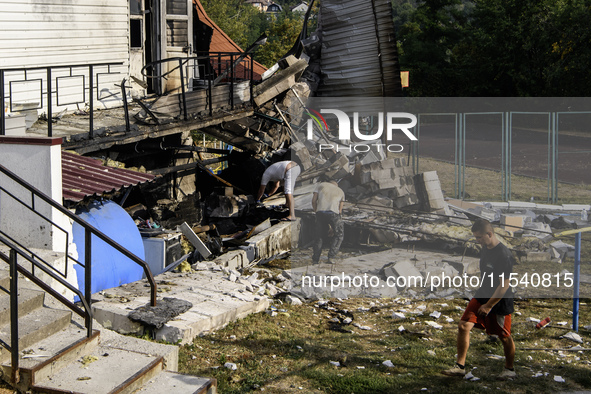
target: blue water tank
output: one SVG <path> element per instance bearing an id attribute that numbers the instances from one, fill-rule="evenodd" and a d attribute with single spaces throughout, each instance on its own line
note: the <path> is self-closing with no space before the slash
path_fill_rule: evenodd
<path id="1" fill-rule="evenodd" d="M 122 207 L 112 201 L 94 202 L 76 214 L 119 244 L 141 259 L 145 259 L 144 247 L 140 233 L 132 218 Z M 142 279 L 144 269 L 100 239 L 93 235 L 91 239 L 91 270 L 92 274 L 91 285 L 91 290 L 93 294 L 99 291 L 119 286 Z M 85 263 L 85 229 L 74 222 L 73 229 L 73 241 L 76 245 L 78 253 L 78 261 Z M 79 289 L 84 292 L 85 279 L 84 268 L 79 265 L 75 264 Z"/>

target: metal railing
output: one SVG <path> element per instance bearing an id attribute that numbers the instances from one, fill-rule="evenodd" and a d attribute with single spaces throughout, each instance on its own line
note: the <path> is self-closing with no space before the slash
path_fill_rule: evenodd
<path id="1" fill-rule="evenodd" d="M 107 97 L 99 97 L 100 88 L 99 75 L 118 74 L 112 71 L 112 67 L 124 65 L 120 63 L 103 63 L 23 68 L 0 69 L 0 135 L 6 135 L 6 119 L 5 108 L 9 108 L 11 112 L 15 112 L 15 98 L 16 92 L 13 92 L 13 84 L 38 82 L 39 87 L 38 100 L 35 107 L 27 108 L 34 110 L 46 108 L 47 112 L 47 136 L 52 138 L 53 134 L 52 128 L 53 106 L 85 104 L 88 92 L 89 122 L 89 135 L 92 139 L 94 135 L 94 91 L 97 95 L 96 101 L 103 100 Z M 82 80 L 82 86 L 78 93 L 81 98 L 68 102 L 60 102 L 60 80 L 69 78 Z M 55 76 L 54 71 L 65 70 L 67 75 Z M 6 83 L 9 87 L 9 95 L 5 95 Z M 98 69 L 106 68 L 106 72 L 97 72 Z M 31 101 L 31 95 L 25 99 Z"/>
<path id="2" fill-rule="evenodd" d="M 6 245 L 10 251 L 9 256 L 0 252 L 0 260 L 4 261 L 10 265 L 11 279 L 10 293 L 11 301 L 11 344 L 0 343 L 11 352 L 12 360 L 13 378 L 18 379 L 18 309 L 17 272 L 23 275 L 84 319 L 88 338 L 92 335 L 93 314 L 91 307 L 92 261 L 92 236 L 100 239 L 136 264 L 142 267 L 151 288 L 150 304 L 156 307 L 156 283 L 147 263 L 84 220 L 72 213 L 54 200 L 4 167 L 0 164 L 0 173 L 9 178 L 31 195 L 30 205 L 0 185 L 0 193 L 11 198 L 33 213 L 49 223 L 54 227 L 66 233 L 65 264 L 66 270 L 62 273 L 37 254 L 31 251 L 0 227 L 0 244 Z M 85 233 L 84 242 L 84 263 L 70 256 L 67 247 L 69 243 L 68 232 L 38 211 L 35 206 L 36 200 L 42 201 L 82 227 Z M 80 266 L 84 269 L 84 287 L 83 291 L 70 284 L 67 280 L 67 269 L 69 260 Z M 54 289 L 35 273 L 38 269 L 79 297 L 82 307 L 71 301 Z M 18 263 L 18 255 L 32 265 L 30 270 Z"/>
<path id="3" fill-rule="evenodd" d="M 128 96 L 126 90 L 125 81 L 129 81 L 129 76 L 125 74 L 122 84 L 118 85 L 120 79 L 116 82 L 114 75 L 122 73 L 114 71 L 115 67 L 122 66 L 124 63 L 97 63 L 93 64 L 0 69 L 0 136 L 7 133 L 5 108 L 17 113 L 18 96 L 24 96 L 23 102 L 30 105 L 27 110 L 46 110 L 47 126 L 47 137 L 53 137 L 53 112 L 56 107 L 71 105 L 87 105 L 89 117 L 88 126 L 88 135 L 90 139 L 95 138 L 94 121 L 95 103 L 122 93 L 121 100 L 125 110 L 125 118 L 126 130 L 130 131 L 129 114 L 127 106 Z M 189 114 L 187 110 L 187 92 L 199 89 L 207 89 L 207 109 L 212 117 L 214 107 L 213 96 L 213 88 L 222 82 L 231 85 L 227 99 L 232 111 L 235 107 L 234 86 L 237 82 L 250 81 L 250 99 L 252 105 L 252 88 L 254 59 L 246 53 L 234 52 L 213 52 L 202 56 L 165 59 L 148 64 L 142 70 L 142 76 L 153 81 L 152 89 L 160 95 L 166 95 L 162 88 L 163 82 L 170 78 L 172 73 L 179 71 L 181 81 L 177 88 L 181 90 L 182 119 L 188 120 Z M 135 100 L 153 119 L 158 120 L 150 111 L 146 100 Z M 109 88 L 101 87 L 99 76 L 104 79 L 105 75 L 112 75 Z M 29 91 L 19 92 L 18 84 L 30 84 Z M 163 66 L 169 63 L 179 63 L 174 67 Z M 100 97 L 103 91 L 109 92 L 106 96 Z M 66 91 L 74 89 L 75 93 Z M 164 67 L 168 70 L 161 72 Z"/>
<path id="4" fill-rule="evenodd" d="M 252 91 L 254 76 L 254 60 L 245 53 L 231 52 L 210 52 L 210 54 L 202 56 L 169 58 L 150 63 L 143 67 L 141 75 L 148 79 L 157 80 L 156 85 L 161 86 L 163 81 L 169 79 L 173 73 L 179 72 L 180 85 L 175 88 L 180 89 L 181 105 L 181 114 L 183 119 L 187 121 L 190 114 L 187 108 L 187 92 L 201 88 L 207 90 L 207 101 L 206 108 L 211 116 L 213 116 L 214 103 L 213 98 L 213 88 L 223 82 L 229 84 L 228 102 L 232 111 L 235 107 L 234 87 L 237 82 L 249 81 L 250 99 L 250 104 L 253 103 Z M 150 112 L 146 105 L 139 104 L 156 121 L 156 116 Z M 177 63 L 173 66 L 167 65 L 170 63 Z M 159 71 L 166 67 L 168 71 Z"/>

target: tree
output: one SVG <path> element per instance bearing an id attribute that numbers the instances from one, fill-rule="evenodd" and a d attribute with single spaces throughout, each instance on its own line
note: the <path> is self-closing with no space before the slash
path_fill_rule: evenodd
<path id="1" fill-rule="evenodd" d="M 284 10 L 276 19 L 273 15 L 268 29 L 266 33 L 268 37 L 267 43 L 259 48 L 255 55 L 255 59 L 267 67 L 271 67 L 275 63 L 288 52 L 296 41 L 302 28 L 303 19 L 297 15 L 295 15 L 289 11 Z"/>
<path id="2" fill-rule="evenodd" d="M 227 0 L 223 1 L 215 0 L 200 0 L 208 16 L 238 45 L 244 49 L 254 42 L 259 37 L 262 32 L 268 28 L 268 21 L 264 14 L 260 13 L 257 8 L 245 3 L 241 0 Z"/>
<path id="3" fill-rule="evenodd" d="M 271 66 L 287 53 L 295 42 L 302 28 L 303 21 L 301 15 L 292 13 L 287 6 L 278 16 L 271 15 L 261 12 L 255 7 L 240 0 L 228 0 L 224 1 L 214 0 L 200 0 L 209 17 L 235 42 L 244 49 L 254 42 L 264 31 L 268 37 L 267 43 L 257 49 L 254 56 L 256 60 L 267 67 Z"/>
<path id="4" fill-rule="evenodd" d="M 400 33 L 401 52 L 400 61 L 402 69 L 410 70 L 413 82 L 407 93 L 414 96 L 451 96 L 458 95 L 460 86 L 458 82 L 458 71 L 456 55 L 456 47 L 461 40 L 466 18 L 461 0 L 421 0 L 418 6 L 408 21 L 403 24 Z"/>

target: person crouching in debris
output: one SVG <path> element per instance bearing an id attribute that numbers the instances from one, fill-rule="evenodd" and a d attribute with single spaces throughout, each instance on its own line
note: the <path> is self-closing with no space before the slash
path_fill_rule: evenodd
<path id="1" fill-rule="evenodd" d="M 483 219 L 477 219 L 471 229 L 476 240 L 482 247 L 480 258 L 480 269 L 483 281 L 466 308 L 458 326 L 457 347 L 457 357 L 456 364 L 453 368 L 443 371 L 443 374 L 450 376 L 462 376 L 466 375 L 465 364 L 470 338 L 470 332 L 473 327 L 486 330 L 487 335 L 497 335 L 502 343 L 505 357 L 505 368 L 498 378 L 504 380 L 515 378 L 516 374 L 514 370 L 515 346 L 511 334 L 511 314 L 514 310 L 512 290 L 509 284 L 509 279 L 513 268 L 514 260 L 508 248 L 499 241 L 495 234 L 491 223 Z"/>
<path id="2" fill-rule="evenodd" d="M 330 243 L 328 255 L 328 264 L 333 263 L 342 243 L 344 235 L 344 225 L 341 216 L 345 198 L 344 192 L 338 185 L 336 181 L 328 179 L 325 175 L 320 177 L 320 182 L 313 193 L 312 204 L 313 209 L 316 214 L 316 237 L 313 246 L 313 254 L 312 261 L 314 265 L 319 263 L 324 238 L 330 238 Z"/>
<path id="3" fill-rule="evenodd" d="M 281 182 L 283 183 L 285 198 L 286 196 L 286 204 L 289 211 L 289 216 L 281 220 L 286 221 L 292 221 L 296 220 L 293 193 L 296 180 L 301 171 L 299 165 L 293 161 L 287 160 L 285 161 L 277 162 L 268 167 L 263 174 L 260 187 L 256 199 L 258 204 L 263 195 L 268 183 L 273 183 L 268 194 L 271 195 L 275 193 L 279 187 Z"/>

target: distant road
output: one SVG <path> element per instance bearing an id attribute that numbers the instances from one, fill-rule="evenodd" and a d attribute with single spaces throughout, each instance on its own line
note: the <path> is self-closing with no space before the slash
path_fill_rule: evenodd
<path id="1" fill-rule="evenodd" d="M 512 173 L 548 179 L 548 132 L 535 131 L 527 129 L 513 128 L 512 139 Z M 591 185 L 591 138 L 567 135 L 559 135 L 558 172 L 558 181 L 563 182 Z M 498 127 L 482 124 L 471 126 L 466 133 L 466 164 L 501 171 L 502 149 L 501 133 Z M 419 156 L 454 162 L 455 131 L 453 125 L 447 124 L 421 125 L 419 140 Z"/>

